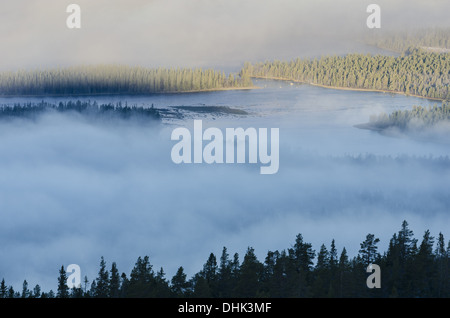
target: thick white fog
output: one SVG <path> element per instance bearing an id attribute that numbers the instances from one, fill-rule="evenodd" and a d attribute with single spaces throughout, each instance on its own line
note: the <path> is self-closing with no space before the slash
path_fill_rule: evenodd
<path id="1" fill-rule="evenodd" d="M 0 13 L 1 49 L 0 70 L 12 70 L 28 68 L 42 68 L 84 64 L 116 63 L 156 67 L 212 67 L 235 71 L 239 69 L 245 60 L 254 61 L 293 58 L 299 56 L 316 56 L 324 54 L 342 54 L 352 52 L 369 52 L 368 48 L 360 41 L 370 34 L 398 29 L 405 30 L 432 26 L 450 26 L 448 16 L 450 1 L 398 0 L 394 1 L 382 0 L 376 2 L 381 8 L 381 30 L 369 30 L 366 25 L 367 6 L 374 2 L 369 0 L 322 0 L 318 1 L 300 0 L 216 0 L 212 1 L 202 0 L 95 0 L 60 1 L 48 0 L 16 0 L 4 5 Z M 66 27 L 66 8 L 71 2 L 81 6 L 81 29 L 71 30 Z"/>
<path id="2" fill-rule="evenodd" d="M 427 105 L 427 101 L 405 96 L 341 91 L 284 83 L 259 81 L 258 85 L 267 87 L 263 90 L 171 96 L 136 97 L 136 104 L 163 106 L 210 104 L 226 105 L 248 111 L 248 116 L 208 115 L 192 113 L 182 121 L 165 120 L 157 127 L 147 127 L 127 122 L 111 124 L 96 124 L 74 115 L 47 115 L 36 121 L 18 120 L 0 123 L 0 208 L 2 219 L 0 226 L 0 276 L 19 289 L 25 278 L 31 286 L 39 283 L 44 290 L 55 289 L 60 265 L 78 264 L 91 281 L 96 277 L 100 258 L 104 255 L 108 268 L 114 260 L 120 270 L 128 275 L 138 256 L 148 255 L 156 271 L 162 266 L 170 279 L 181 265 L 190 276 L 199 271 L 211 252 L 219 256 L 224 245 L 230 253 L 238 252 L 242 259 L 248 246 L 254 247 L 261 262 L 269 250 L 289 248 L 299 232 L 318 251 L 322 243 L 328 246 L 334 238 L 339 252 L 345 245 L 350 257 L 356 256 L 367 233 L 374 233 L 381 239 L 379 251 L 385 251 L 392 235 L 398 231 L 403 220 L 407 220 L 419 241 L 427 228 L 436 237 L 441 231 L 448 241 L 450 220 L 448 187 L 450 176 L 448 144 L 385 136 L 353 127 L 381 110 L 402 109 L 418 102 Z M 260 175 L 259 164 L 173 164 L 170 155 L 174 142 L 170 140 L 171 131 L 180 125 L 191 128 L 194 118 L 202 119 L 205 127 L 280 127 L 280 169 L 276 175 Z"/>

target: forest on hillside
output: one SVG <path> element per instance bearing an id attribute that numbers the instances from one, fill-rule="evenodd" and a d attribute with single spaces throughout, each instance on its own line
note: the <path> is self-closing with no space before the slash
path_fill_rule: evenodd
<path id="1" fill-rule="evenodd" d="M 450 99 L 450 54 L 442 54 L 429 52 L 419 49 L 415 49 L 410 53 L 398 57 L 366 54 L 349 54 L 345 56 L 324 56 L 318 59 L 297 59 L 290 61 L 267 61 L 254 64 L 246 63 L 241 73 L 246 76 L 296 81 L 330 87 L 357 89 L 380 90 L 390 92 L 396 92 L 430 98 L 443 99 Z"/>
<path id="2" fill-rule="evenodd" d="M 133 67 L 121 65 L 99 65 L 95 66 L 82 66 L 44 70 L 5 72 L 0 73 L 0 95 L 83 95 L 108 94 L 144 94 L 169 93 L 251 87 L 252 83 L 250 77 L 241 77 L 231 74 L 227 75 L 223 72 L 216 71 L 211 69 L 204 70 L 200 69 L 177 69 Z"/>
<path id="3" fill-rule="evenodd" d="M 359 254 L 351 259 L 344 248 L 338 253 L 334 239 L 328 248 L 323 243 L 318 251 L 314 250 L 312 244 L 305 241 L 302 235 L 298 234 L 293 245 L 285 250 L 268 251 L 264 263 L 257 259 L 254 248 L 248 248 L 241 262 L 237 252 L 231 258 L 225 246 L 219 259 L 211 252 L 200 271 L 188 279 L 183 267 L 179 267 L 176 273 L 171 279 L 167 279 L 163 267 L 155 272 L 148 256 L 138 258 L 130 274 L 120 273 L 115 262 L 112 262 L 109 271 L 105 259 L 101 257 L 98 275 L 91 282 L 86 276 L 78 288 L 69 289 L 67 285 L 67 274 L 63 265 L 60 269 L 58 277 L 54 277 L 58 287 L 56 291 L 43 292 L 38 284 L 32 290 L 24 279 L 22 291 L 16 291 L 2 279 L 0 286 L 0 298 L 110 298 L 173 297 L 177 298 L 190 297 L 238 298 L 269 297 L 283 298 L 306 297 L 345 297 L 349 298 L 370 297 L 450 297 L 450 240 L 446 248 L 444 237 L 440 232 L 437 238 L 432 236 L 429 230 L 425 231 L 419 244 L 405 219 L 400 229 L 390 240 L 386 251 L 382 255 L 378 250 L 379 238 L 369 233 L 360 245 Z M 378 264 L 381 270 L 381 288 L 369 289 L 366 284 L 368 274 L 365 270 L 369 264 Z"/>

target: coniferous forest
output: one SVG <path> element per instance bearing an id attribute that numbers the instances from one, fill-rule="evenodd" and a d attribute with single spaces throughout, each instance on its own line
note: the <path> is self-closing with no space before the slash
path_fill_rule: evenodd
<path id="1" fill-rule="evenodd" d="M 450 49 L 450 37 L 449 39 L 450 28 L 428 28 L 424 29 L 414 30 L 399 32 L 393 32 L 386 34 L 371 34 L 370 36 L 365 38 L 365 41 L 372 45 L 375 45 L 381 48 L 388 49 L 402 53 L 407 51 L 413 47 L 417 48 L 440 49 Z"/>
<path id="2" fill-rule="evenodd" d="M 290 61 L 270 61 L 253 64 L 246 63 L 241 73 L 251 77 L 270 78 L 295 81 L 336 88 L 362 89 L 401 93 L 429 98 L 443 99 L 450 99 L 449 85 L 450 81 L 450 54 L 431 53 L 421 49 L 416 48 L 399 57 L 365 54 L 351 54 L 344 56 L 324 56 L 319 59 L 297 59 Z"/>
<path id="3" fill-rule="evenodd" d="M 7 285 L 4 278 L 0 285 L 0 298 L 127 298 L 182 297 L 245 298 L 263 297 L 282 298 L 317 297 L 349 298 L 370 297 L 450 297 L 450 240 L 447 246 L 441 233 L 435 238 L 427 229 L 420 240 L 415 237 L 407 222 L 403 220 L 400 230 L 392 236 L 385 251 L 380 254 L 379 247 L 380 240 L 373 234 L 368 234 L 360 244 L 357 256 L 351 258 L 344 247 L 341 251 L 337 250 L 334 239 L 328 247 L 324 244 L 317 250 L 299 234 L 289 248 L 279 251 L 268 251 L 264 261 L 258 260 L 254 249 L 249 246 L 242 260 L 236 252 L 232 257 L 225 246 L 219 258 L 211 252 L 200 271 L 189 279 L 181 265 L 173 277 L 167 278 L 163 268 L 153 269 L 149 256 L 139 257 L 129 275 L 120 272 L 115 261 L 108 265 L 106 260 L 101 256 L 97 277 L 93 278 L 84 277 L 79 288 L 68 288 L 66 270 L 63 265 L 55 273 L 56 291 L 43 292 L 38 284 L 32 288 L 25 279 L 21 291 Z M 368 275 L 366 269 L 369 264 L 378 264 L 381 270 L 381 287 L 372 289 L 367 287 L 366 282 Z"/>
<path id="4" fill-rule="evenodd" d="M 40 115 L 52 113 L 76 113 L 90 119 L 104 120 L 111 119 L 132 119 L 145 120 L 148 124 L 149 120 L 159 120 L 161 116 L 158 110 L 152 107 L 148 108 L 133 106 L 124 105 L 120 102 L 115 104 L 110 103 L 106 104 L 98 104 L 95 100 L 94 102 L 77 100 L 77 101 L 60 102 L 56 104 L 42 101 L 38 103 L 14 104 L 14 106 L 4 105 L 6 106 L 0 106 L 0 120 L 5 120 L 15 118 L 35 119 Z"/>
<path id="5" fill-rule="evenodd" d="M 120 65 L 99 65 L 95 66 L 82 66 L 45 70 L 6 72 L 0 73 L 0 95 L 80 95 L 113 94 L 144 94 L 169 93 L 252 87 L 252 83 L 250 77 L 241 77 L 231 74 L 227 75 L 223 72 L 215 71 L 211 69 L 204 70 L 200 69 L 170 69 L 160 68 L 154 69 L 139 67 L 132 67 Z"/>

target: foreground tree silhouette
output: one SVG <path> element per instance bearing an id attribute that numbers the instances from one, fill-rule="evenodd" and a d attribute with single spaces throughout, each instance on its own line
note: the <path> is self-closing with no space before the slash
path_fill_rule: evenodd
<path id="1" fill-rule="evenodd" d="M 189 295 L 189 291 L 190 285 L 187 280 L 187 276 L 184 272 L 184 267 L 180 266 L 177 271 L 176 273 L 171 280 L 171 290 L 174 296 L 177 297 L 183 297 L 187 295 Z"/>
<path id="2" fill-rule="evenodd" d="M 5 282 L 4 278 L 3 278 L 0 284 L 0 298 L 6 298 L 7 296 L 8 288 Z"/>
<path id="3" fill-rule="evenodd" d="M 379 239 L 373 234 L 368 234 L 360 245 L 360 250 L 356 257 L 350 259 L 344 246 L 338 261 L 335 242 L 333 239 L 329 250 L 323 243 L 320 247 L 315 265 L 312 261 L 316 256 L 311 244 L 305 243 L 301 234 L 297 235 L 293 246 L 286 250 L 268 252 L 263 264 L 259 262 L 253 248 L 248 248 L 241 265 L 237 253 L 230 259 L 226 247 L 223 248 L 219 264 L 217 264 L 216 257 L 211 253 L 200 271 L 188 280 L 183 267 L 179 267 L 176 273 L 169 282 L 165 278 L 165 274 L 162 268 L 155 274 L 148 256 L 139 257 L 132 270 L 129 279 L 125 273 L 120 274 L 114 261 L 109 274 L 106 268 L 106 261 L 101 258 L 98 276 L 93 280 L 89 290 L 80 288 L 69 290 L 66 284 L 67 276 L 63 265 L 59 271 L 57 297 L 99 297 L 99 295 L 109 295 L 104 297 L 450 297 L 449 275 L 450 271 L 450 240 L 446 248 L 444 236 L 440 232 L 434 249 L 435 241 L 429 230 L 425 231 L 419 246 L 405 220 L 399 232 L 393 235 L 386 252 L 382 255 L 378 253 Z M 42 293 L 38 284 L 31 293 L 25 279 L 21 293 L 15 292 L 12 286 L 8 287 L 3 279 L 0 285 L 0 297 L 25 298 L 32 297 L 51 298 L 55 296 L 53 291 Z M 382 282 L 380 289 L 369 289 L 366 285 L 367 274 L 366 267 L 370 262 L 381 266 Z"/>
<path id="4" fill-rule="evenodd" d="M 222 254 L 221 253 L 219 268 L 218 267 L 217 283 L 218 297 L 231 297 L 233 290 L 234 283 L 233 276 L 232 262 L 229 258 L 229 255 L 226 247 L 223 247 Z"/>
<path id="5" fill-rule="evenodd" d="M 248 248 L 240 268 L 240 272 L 237 284 L 235 293 L 236 297 L 254 297 L 258 296 L 260 291 L 261 285 L 261 279 L 263 275 L 263 265 L 258 261 L 253 248 L 249 247 Z"/>
<path id="6" fill-rule="evenodd" d="M 438 242 L 435 253 L 436 257 L 436 270 L 437 272 L 436 277 L 437 293 L 437 297 L 443 297 L 448 290 L 450 294 L 450 281 L 449 272 L 450 264 L 449 260 L 450 252 L 445 250 L 445 243 L 443 234 L 440 231 L 438 239 Z"/>
<path id="7" fill-rule="evenodd" d="M 56 297 L 61 298 L 68 298 L 69 296 L 69 289 L 67 285 L 67 276 L 66 271 L 64 268 L 64 266 L 61 266 L 61 268 L 59 272 L 58 283 L 58 285 Z"/>
<path id="8" fill-rule="evenodd" d="M 365 241 L 364 242 L 360 244 L 361 248 L 359 251 L 359 255 L 360 255 L 364 266 L 368 266 L 370 264 L 376 263 L 379 258 L 379 255 L 377 251 L 378 248 L 377 245 L 380 241 L 377 237 L 376 239 L 374 234 L 368 234 Z"/>
<path id="9" fill-rule="evenodd" d="M 94 297 L 101 298 L 106 298 L 110 296 L 109 276 L 109 272 L 106 269 L 106 263 L 103 256 L 101 258 L 100 264 L 100 268 L 96 282 L 96 288 Z"/>
<path id="10" fill-rule="evenodd" d="M 434 241 L 434 237 L 432 237 L 429 230 L 426 230 L 425 232 L 416 257 L 414 263 L 415 264 L 414 269 L 413 281 L 412 281 L 414 293 L 420 297 L 431 297 L 433 293 L 433 283 L 437 274 L 435 265 L 434 264 L 433 245 Z"/>
<path id="11" fill-rule="evenodd" d="M 111 298 L 118 298 L 120 295 L 120 276 L 117 267 L 116 262 L 113 262 L 111 267 L 109 285 L 109 294 Z"/>
<path id="12" fill-rule="evenodd" d="M 213 297 L 217 297 L 218 293 L 217 288 L 217 273 L 218 269 L 217 260 L 214 254 L 210 252 L 210 255 L 206 263 L 204 264 L 202 273 L 205 280 L 208 285 L 210 290 Z"/>

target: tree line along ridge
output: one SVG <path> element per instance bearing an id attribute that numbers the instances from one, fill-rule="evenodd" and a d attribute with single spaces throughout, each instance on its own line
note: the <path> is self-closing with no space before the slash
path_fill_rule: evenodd
<path id="1" fill-rule="evenodd" d="M 252 83 L 250 78 L 243 76 L 235 75 L 209 69 L 203 70 L 199 68 L 195 69 L 181 68 L 175 69 L 134 67 L 122 65 L 96 65 L 92 66 L 81 66 L 43 70 L 4 72 L 0 73 L 0 95 L 80 95 L 111 94 L 145 94 L 185 92 L 233 88 L 251 87 Z"/>
<path id="2" fill-rule="evenodd" d="M 25 118 L 33 120 L 44 114 L 55 113 L 77 113 L 89 119 L 135 119 L 149 123 L 149 120 L 159 121 L 161 117 L 159 110 L 153 107 L 144 107 L 135 105 L 129 106 L 126 102 L 123 106 L 122 102 L 104 104 L 99 104 L 95 101 L 76 101 L 59 102 L 58 104 L 42 101 L 38 103 L 17 103 L 13 105 L 0 105 L 0 120 L 6 120 L 14 118 Z"/>
<path id="3" fill-rule="evenodd" d="M 361 89 L 401 93 L 442 100 L 450 99 L 449 85 L 450 81 L 450 54 L 436 53 L 415 48 L 398 57 L 366 54 L 349 54 L 345 56 L 323 56 L 318 59 L 297 59 L 290 61 L 268 61 L 253 64 L 246 62 L 239 74 L 235 75 L 209 69 L 171 69 L 159 68 L 155 69 L 117 65 L 82 66 L 45 70 L 6 72 L 0 73 L 0 95 L 84 95 L 107 94 L 145 94 L 187 92 L 211 90 L 249 88 L 253 87 L 251 77 L 283 79 L 336 88 Z"/>
<path id="4" fill-rule="evenodd" d="M 375 90 L 397 93 L 401 93 L 442 100 L 450 99 L 449 85 L 450 81 L 450 54 L 427 52 L 421 49 L 416 48 L 407 53 L 397 57 L 391 56 L 363 54 L 349 54 L 345 56 L 325 56 L 313 59 L 297 59 L 290 61 L 268 61 L 253 64 L 246 62 L 242 73 L 252 77 L 267 78 L 296 81 L 335 88 L 341 88 Z"/>
<path id="5" fill-rule="evenodd" d="M 450 297 L 450 240 L 446 248 L 443 234 L 439 233 L 437 240 L 426 230 L 419 244 L 407 222 L 403 221 L 400 230 L 391 237 L 387 250 L 381 255 L 378 251 L 379 239 L 373 234 L 368 234 L 361 244 L 357 257 L 349 258 L 345 246 L 338 255 L 334 239 L 328 249 L 323 243 L 317 253 L 310 243 L 305 242 L 302 235 L 298 234 L 293 245 L 281 251 L 269 251 L 263 262 L 259 261 L 253 248 L 248 248 L 241 263 L 237 252 L 231 258 L 225 246 L 218 261 L 212 252 L 200 271 L 188 279 L 183 267 L 179 267 L 174 276 L 169 280 L 162 268 L 155 272 L 148 256 L 138 258 L 129 276 L 124 273 L 120 274 L 116 263 L 112 262 L 110 271 L 107 268 L 105 259 L 101 257 L 100 266 L 97 277 L 90 282 L 86 276 L 78 288 L 69 289 L 67 285 L 67 274 L 63 265 L 59 271 L 57 291 L 42 292 L 38 284 L 30 291 L 27 281 L 23 282 L 22 292 L 17 291 L 11 286 L 7 286 L 4 279 L 0 282 L 0 298 L 137 298 L 170 297 L 181 298 L 186 297 L 243 298 L 266 297 L 286 298 L 303 297 L 345 297 L 349 298 L 370 297 Z M 367 274 L 366 267 L 370 264 L 378 264 L 381 269 L 381 288 L 369 289 L 366 285 Z"/>

